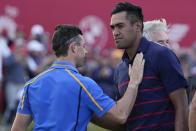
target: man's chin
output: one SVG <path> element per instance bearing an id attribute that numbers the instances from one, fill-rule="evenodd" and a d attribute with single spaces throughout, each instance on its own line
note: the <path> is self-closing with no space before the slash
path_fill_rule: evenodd
<path id="1" fill-rule="evenodd" d="M 116 48 L 121 49 L 123 49 L 122 45 L 119 43 L 115 43 L 116 47 Z"/>
<path id="2" fill-rule="evenodd" d="M 124 47 L 116 45 L 116 48 L 119 49 L 127 49 Z"/>

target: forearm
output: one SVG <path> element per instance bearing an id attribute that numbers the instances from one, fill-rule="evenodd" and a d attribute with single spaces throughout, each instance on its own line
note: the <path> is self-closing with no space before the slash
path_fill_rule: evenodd
<path id="1" fill-rule="evenodd" d="M 13 126 L 11 129 L 11 131 L 26 131 L 26 129 L 25 128 L 17 127 Z"/>
<path id="2" fill-rule="evenodd" d="M 121 131 L 125 130 L 125 128 L 123 124 L 125 123 L 132 109 L 136 99 L 137 93 L 138 88 L 130 88 L 128 87 L 126 92 L 122 98 L 118 101 L 117 102 L 114 109 L 114 116 L 109 116 L 113 118 L 112 120 L 108 120 L 106 116 L 106 119 L 101 118 L 101 119 L 95 116 L 93 118 L 91 122 L 92 122 L 97 125 L 102 127 L 108 129 L 115 131 Z"/>
<path id="3" fill-rule="evenodd" d="M 188 131 L 188 113 L 187 109 L 183 109 L 185 110 L 176 110 L 175 123 L 175 131 Z"/>
<path id="4" fill-rule="evenodd" d="M 192 110 L 191 108 L 189 116 L 189 131 L 196 131 L 196 110 Z"/>
<path id="5" fill-rule="evenodd" d="M 26 130 L 28 126 L 32 120 L 32 119 L 30 115 L 26 115 L 18 114 L 17 112 L 16 117 L 14 121 L 12 126 L 11 131 L 26 131 Z"/>
<path id="6" fill-rule="evenodd" d="M 17 120 L 15 120 L 12 126 L 11 131 L 26 131 L 27 127 L 26 125 L 22 124 L 21 125 L 18 121 L 17 123 Z"/>
<path id="7" fill-rule="evenodd" d="M 174 106 L 175 110 L 175 131 L 188 131 L 188 102 L 186 92 L 187 91 L 183 88 L 181 88 L 173 92 L 169 95 L 172 102 Z"/>
<path id="8" fill-rule="evenodd" d="M 118 101 L 117 100 L 116 107 L 118 115 L 122 116 L 127 119 L 127 118 L 132 110 L 133 107 L 137 96 L 138 88 L 137 89 L 138 85 L 133 85 L 129 84 L 129 85 L 126 92 L 122 98 Z"/>
<path id="9" fill-rule="evenodd" d="M 137 93 L 137 86 L 133 87 L 128 86 L 127 90 L 123 97 L 118 101 L 117 101 L 116 105 L 112 108 L 110 112 L 114 112 L 112 113 L 108 113 L 101 118 L 97 118 L 96 116 L 93 117 L 92 122 L 95 124 L 107 129 L 114 130 L 121 130 L 123 131 L 124 127 L 122 124 L 124 124 L 126 121 L 132 109 L 136 99 Z"/>
<path id="10" fill-rule="evenodd" d="M 112 110 L 114 110 L 111 112 L 114 112 L 113 115 L 109 114 L 107 114 L 103 117 L 102 118 L 98 118 L 98 117 L 94 115 L 91 121 L 93 123 L 104 128 L 109 129 L 115 131 L 121 131 L 125 130 L 125 126 L 123 125 L 126 121 L 132 109 L 135 102 L 135 101 L 137 94 L 137 90 L 138 90 L 137 86 L 129 85 L 126 92 L 122 98 L 118 101 Z M 110 119 L 110 120 L 108 119 L 109 117 Z"/>

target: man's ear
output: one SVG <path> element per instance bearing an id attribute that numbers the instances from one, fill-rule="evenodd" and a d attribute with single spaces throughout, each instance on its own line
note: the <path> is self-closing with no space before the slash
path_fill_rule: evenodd
<path id="1" fill-rule="evenodd" d="M 75 44 L 72 44 L 71 42 L 69 49 L 70 47 L 70 51 L 74 53 L 76 53 L 77 52 Z"/>
<path id="2" fill-rule="evenodd" d="M 141 31 L 142 27 L 142 23 L 141 22 L 137 22 L 135 23 L 136 25 L 137 31 Z"/>

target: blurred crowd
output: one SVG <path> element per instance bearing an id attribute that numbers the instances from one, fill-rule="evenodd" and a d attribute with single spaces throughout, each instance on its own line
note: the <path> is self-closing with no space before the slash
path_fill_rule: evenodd
<path id="1" fill-rule="evenodd" d="M 2 30 L 0 33 L 0 115 L 1 113 L 0 122 L 1 125 L 11 125 L 12 122 L 15 115 L 16 110 L 19 98 L 21 97 L 22 90 L 24 85 L 27 81 L 35 76 L 51 65 L 54 59 L 54 55 L 52 53 L 50 43 L 50 37 L 48 33 L 44 31 L 44 28 L 40 25 L 32 25 L 30 36 L 27 37 L 25 33 L 18 30 L 16 33 L 15 38 L 10 38 L 6 31 Z M 88 55 L 84 66 L 79 68 L 79 71 L 83 74 L 89 76 L 95 80 L 103 89 L 103 91 L 115 100 L 116 100 L 118 92 L 114 85 L 113 78 L 115 68 L 121 59 L 123 52 L 122 50 L 114 49 L 105 49 L 100 52 L 97 52 L 96 49 L 91 49 Z M 185 77 L 189 82 L 189 89 L 187 90 L 189 99 L 189 103 L 196 88 L 196 43 L 192 43 L 192 47 L 186 48 L 181 47 L 177 44 L 171 42 L 170 45 L 171 49 L 176 53 L 181 62 Z"/>
<path id="2" fill-rule="evenodd" d="M 15 115 L 15 110 L 16 112 L 17 105 L 19 98 L 21 95 L 22 89 L 25 83 L 30 79 L 37 75 L 51 64 L 54 58 L 49 52 L 50 52 L 49 47 L 48 34 L 46 33 L 41 25 L 34 25 L 31 30 L 31 34 L 28 40 L 23 32 L 18 30 L 15 35 L 15 38 L 10 38 L 6 30 L 2 30 L 0 33 L 0 64 L 1 68 L 0 75 L 0 81 L 1 85 L 0 92 L 0 111 L 2 114 L 1 124 L 4 125 L 10 125 L 12 122 Z"/>

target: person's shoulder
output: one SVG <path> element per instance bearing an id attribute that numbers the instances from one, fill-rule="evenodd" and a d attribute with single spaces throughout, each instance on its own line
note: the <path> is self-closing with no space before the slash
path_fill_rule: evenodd
<path id="1" fill-rule="evenodd" d="M 53 69 L 51 68 L 52 69 L 48 69 L 35 76 L 35 77 L 31 79 L 27 82 L 26 82 L 25 86 L 29 86 L 30 85 L 35 84 L 40 81 L 42 81 L 48 78 L 48 77 L 50 73 Z"/>
<path id="2" fill-rule="evenodd" d="M 163 54 L 172 53 L 172 51 L 167 47 L 166 47 L 163 45 L 159 43 L 155 42 L 149 41 L 150 46 L 149 51 L 154 53 L 158 55 L 159 54 Z"/>
<path id="3" fill-rule="evenodd" d="M 161 51 L 169 49 L 168 48 L 161 44 L 156 42 L 150 41 L 149 40 L 150 48 L 150 49 L 156 51 Z"/>
<path id="4" fill-rule="evenodd" d="M 101 89 L 99 85 L 91 78 L 86 76 L 83 76 L 79 78 L 79 82 L 80 80 L 79 84 L 84 88 L 89 91 L 95 90 L 94 91 L 96 90 L 97 91 Z"/>
<path id="5" fill-rule="evenodd" d="M 96 84 L 96 82 L 91 78 L 87 76 L 83 76 L 79 78 L 83 83 L 92 84 Z"/>

